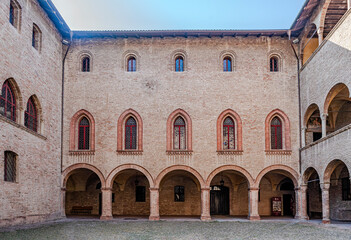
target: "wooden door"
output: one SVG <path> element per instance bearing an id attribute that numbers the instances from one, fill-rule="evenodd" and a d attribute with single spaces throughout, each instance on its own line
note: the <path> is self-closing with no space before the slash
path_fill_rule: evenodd
<path id="1" fill-rule="evenodd" d="M 220 186 L 213 186 L 211 187 L 210 196 L 210 208 L 211 215 L 229 215 L 229 189 L 228 187 Z"/>

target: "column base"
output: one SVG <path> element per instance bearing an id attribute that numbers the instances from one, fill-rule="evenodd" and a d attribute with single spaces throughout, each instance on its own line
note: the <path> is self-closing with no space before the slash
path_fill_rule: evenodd
<path id="1" fill-rule="evenodd" d="M 149 221 L 159 221 L 160 220 L 160 216 L 149 216 Z"/>
<path id="2" fill-rule="evenodd" d="M 211 221 L 211 216 L 202 216 L 200 217 L 201 221 Z"/>
<path id="3" fill-rule="evenodd" d="M 309 217 L 307 216 L 295 216 L 295 219 L 300 220 L 308 221 L 309 219 Z"/>
<path id="4" fill-rule="evenodd" d="M 113 218 L 113 216 L 100 216 L 100 220 L 112 220 Z"/>
<path id="5" fill-rule="evenodd" d="M 250 216 L 247 218 L 251 221 L 256 221 L 260 220 L 260 216 Z"/>
<path id="6" fill-rule="evenodd" d="M 330 224 L 330 222 L 331 224 L 330 219 L 323 219 L 322 222 L 324 224 Z"/>

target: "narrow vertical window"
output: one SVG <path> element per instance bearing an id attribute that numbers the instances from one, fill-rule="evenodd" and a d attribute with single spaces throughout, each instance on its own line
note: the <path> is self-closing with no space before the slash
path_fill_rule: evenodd
<path id="1" fill-rule="evenodd" d="M 175 120 L 174 125 L 174 145 L 174 149 L 177 150 L 185 150 L 186 148 L 186 128 L 184 119 L 181 117 L 179 117 Z"/>
<path id="2" fill-rule="evenodd" d="M 277 57 L 271 57 L 270 60 L 270 71 L 273 72 L 277 72 L 279 71 L 278 64 L 279 62 Z"/>
<path id="3" fill-rule="evenodd" d="M 345 201 L 350 201 L 351 199 L 350 181 L 350 179 L 348 178 L 342 178 L 342 200 Z"/>
<path id="4" fill-rule="evenodd" d="M 15 96 L 13 91 L 8 81 L 7 81 L 3 84 L 2 89 L 2 90 L 0 98 L 0 114 L 13 121 L 16 121 L 16 105 Z"/>
<path id="5" fill-rule="evenodd" d="M 27 104 L 27 108 L 25 112 L 25 126 L 30 129 L 36 132 L 37 130 L 37 113 L 34 102 L 32 97 L 28 100 Z"/>
<path id="6" fill-rule="evenodd" d="M 90 58 L 88 57 L 84 57 L 82 60 L 82 72 L 90 72 Z"/>
<path id="7" fill-rule="evenodd" d="M 137 149 L 137 125 L 136 120 L 132 117 L 131 117 L 126 121 L 125 128 L 125 149 Z"/>
<path id="8" fill-rule="evenodd" d="M 223 123 L 223 150 L 235 149 L 235 128 L 234 121 L 229 117 L 227 117 Z"/>
<path id="9" fill-rule="evenodd" d="M 16 0 L 12 0 L 10 1 L 9 12 L 9 21 L 12 26 L 18 29 L 19 29 L 20 25 L 20 20 L 21 8 L 17 1 Z"/>
<path id="10" fill-rule="evenodd" d="M 175 186 L 174 189 L 174 201 L 177 202 L 184 202 L 185 200 L 185 193 L 184 193 L 185 191 L 184 186 Z"/>
<path id="11" fill-rule="evenodd" d="M 278 117 L 274 117 L 272 121 L 271 122 L 271 149 L 282 149 L 282 125 L 281 121 Z"/>
<path id="12" fill-rule="evenodd" d="M 135 72 L 136 70 L 136 61 L 135 57 L 130 57 L 129 59 L 128 57 L 127 66 L 127 71 L 130 72 Z"/>
<path id="13" fill-rule="evenodd" d="M 178 72 L 183 72 L 184 70 L 184 60 L 182 56 L 178 56 L 175 61 L 175 71 Z"/>
<path id="14" fill-rule="evenodd" d="M 41 40 L 41 33 L 38 27 L 34 24 L 33 23 L 32 36 L 32 45 L 35 49 L 39 51 L 40 50 Z"/>
<path id="15" fill-rule="evenodd" d="M 14 26 L 15 26 L 15 10 L 13 5 L 11 1 L 10 5 L 9 20 L 10 23 Z"/>
<path id="16" fill-rule="evenodd" d="M 231 72 L 232 70 L 232 59 L 229 57 L 225 57 L 223 60 L 223 71 L 226 72 Z"/>
<path id="17" fill-rule="evenodd" d="M 136 186 L 136 202 L 145 202 L 146 200 L 146 187 L 144 186 Z"/>
<path id="18" fill-rule="evenodd" d="M 79 124 L 79 135 L 78 139 L 79 139 L 78 145 L 78 149 L 81 150 L 88 150 L 90 146 L 90 125 L 88 119 L 85 117 L 83 117 Z"/>
<path id="19" fill-rule="evenodd" d="M 9 151 L 5 151 L 5 155 L 4 170 L 4 181 L 11 182 L 16 182 L 16 171 L 17 173 L 16 166 L 16 156 L 18 156 L 14 153 Z"/>

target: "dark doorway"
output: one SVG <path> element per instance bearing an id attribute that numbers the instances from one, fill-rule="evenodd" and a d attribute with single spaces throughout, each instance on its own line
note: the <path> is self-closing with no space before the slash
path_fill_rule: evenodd
<path id="1" fill-rule="evenodd" d="M 99 214 L 101 217 L 102 213 L 102 193 L 99 193 Z"/>
<path id="2" fill-rule="evenodd" d="M 224 186 L 213 186 L 211 187 L 210 196 L 210 207 L 211 215 L 229 215 L 229 188 Z"/>
<path id="3" fill-rule="evenodd" d="M 284 194 L 283 197 L 283 215 L 286 216 L 293 216 L 293 198 L 291 194 Z"/>

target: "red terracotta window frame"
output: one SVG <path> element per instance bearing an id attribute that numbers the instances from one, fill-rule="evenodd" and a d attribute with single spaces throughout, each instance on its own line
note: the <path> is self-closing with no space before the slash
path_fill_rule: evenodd
<path id="1" fill-rule="evenodd" d="M 192 151 L 192 121 L 188 113 L 181 109 L 178 109 L 174 111 L 169 115 L 167 122 L 166 146 L 166 150 L 169 151 L 182 151 L 186 150 L 188 151 Z M 186 148 L 184 149 L 174 149 L 174 123 L 178 117 L 182 117 L 182 118 L 185 122 L 186 127 L 185 128 L 185 136 L 186 136 L 185 140 L 185 144 Z"/>
<path id="2" fill-rule="evenodd" d="M 138 151 L 142 151 L 143 149 L 143 122 L 141 117 L 136 111 L 132 109 L 127 109 L 129 110 L 124 111 L 119 118 L 117 124 L 117 151 L 127 151 L 131 150 Z M 129 118 L 132 117 L 136 122 L 136 148 L 134 149 L 128 149 L 126 146 L 125 137 L 126 129 L 126 125 Z"/>
<path id="3" fill-rule="evenodd" d="M 234 150 L 241 151 L 243 150 L 242 141 L 242 121 L 240 117 L 236 112 L 231 109 L 227 109 L 220 114 L 217 120 L 217 151 Z M 234 137 L 235 141 L 234 145 L 235 149 L 225 149 L 223 145 L 223 132 L 224 122 L 227 117 L 230 117 L 234 122 Z"/>
<path id="4" fill-rule="evenodd" d="M 290 121 L 288 117 L 283 111 L 279 109 L 275 109 L 268 114 L 265 121 L 265 149 L 266 151 L 275 150 L 291 150 L 291 144 Z M 271 146 L 271 124 L 272 120 L 276 117 L 280 119 L 282 126 L 282 149 L 272 149 Z"/>
<path id="5" fill-rule="evenodd" d="M 75 151 L 80 150 L 80 151 L 84 150 L 95 151 L 95 122 L 94 118 L 91 113 L 83 109 L 74 114 L 74 115 L 71 120 L 70 127 L 70 151 Z M 81 121 L 85 116 L 89 122 L 89 127 L 90 125 L 89 132 L 89 149 L 79 149 L 79 128 Z"/>

